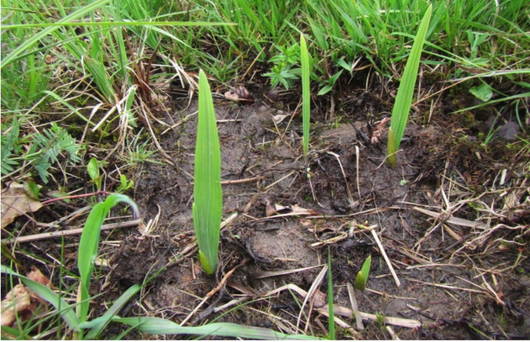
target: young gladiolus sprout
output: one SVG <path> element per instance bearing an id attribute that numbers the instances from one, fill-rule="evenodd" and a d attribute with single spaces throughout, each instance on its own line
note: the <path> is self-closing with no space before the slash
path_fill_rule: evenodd
<path id="1" fill-rule="evenodd" d="M 217 268 L 220 228 L 223 203 L 220 179 L 221 167 L 221 161 L 220 146 L 211 91 L 205 73 L 201 70 L 199 74 L 199 102 L 197 131 L 195 151 L 194 184 L 193 220 L 199 251 L 199 260 L 206 274 L 213 274 Z"/>
<path id="2" fill-rule="evenodd" d="M 371 261 L 372 259 L 370 254 L 364 261 L 360 271 L 358 272 L 356 276 L 354 285 L 358 290 L 363 291 L 366 287 L 367 282 L 369 277 L 371 265 Z"/>
<path id="3" fill-rule="evenodd" d="M 395 103 L 393 107 L 391 119 L 391 124 L 388 135 L 387 150 L 388 161 L 391 166 L 395 166 L 397 162 L 397 153 L 405 130 L 412 101 L 413 94 L 418 71 L 421 54 L 425 40 L 432 12 L 432 5 L 429 6 L 421 22 L 405 67 L 396 98 Z"/>

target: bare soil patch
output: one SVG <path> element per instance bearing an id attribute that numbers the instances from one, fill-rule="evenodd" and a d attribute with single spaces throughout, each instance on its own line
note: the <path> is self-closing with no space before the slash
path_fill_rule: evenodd
<path id="1" fill-rule="evenodd" d="M 138 175 L 134 197 L 144 210 L 146 221 L 158 215 L 156 230 L 142 242 L 163 240 L 144 250 L 135 250 L 128 256 L 121 251 L 117 252 L 112 280 L 118 283 L 139 268 L 142 275 L 162 265 L 169 265 L 150 286 L 143 300 L 151 312 L 179 321 L 185 318 L 229 270 L 247 260 L 232 276 L 226 287 L 193 314 L 194 323 L 210 321 L 221 314 L 212 311 L 233 300 L 247 295 L 249 301 L 286 284 L 294 284 L 307 291 L 322 267 L 272 277 L 260 278 L 268 273 L 322 265 L 326 259 L 326 245 L 332 249 L 336 304 L 350 307 L 346 284 L 352 282 L 364 259 L 371 253 L 374 260 L 367 292 L 357 293 L 360 311 L 421 321 L 420 329 L 392 327 L 399 337 L 424 339 L 523 338 L 529 336 L 528 315 L 527 264 L 517 263 L 518 244 L 510 244 L 505 248 L 487 238 L 473 242 L 473 238 L 481 235 L 480 226 L 455 225 L 445 221 L 451 216 L 473 222 L 476 215 L 471 207 L 459 205 L 449 212 L 444 204 L 467 200 L 473 194 L 460 177 L 466 170 L 452 161 L 473 158 L 459 154 L 458 146 L 446 140 L 451 132 L 435 123 L 422 127 L 412 122 L 408 128 L 398 168 L 392 169 L 385 164 L 385 135 L 374 138 L 378 122 L 371 126 L 363 115 L 344 116 L 334 125 L 313 125 L 313 149 L 306 165 L 300 154 L 299 118 L 290 119 L 289 113 L 261 104 L 246 105 L 220 104 L 216 106 L 222 146 L 225 218 L 236 212 L 238 216 L 223 229 L 221 267 L 216 279 L 203 277 L 194 257 L 179 257 L 179 252 L 189 246 L 193 234 L 191 218 L 193 155 L 195 124 L 193 107 L 176 112 L 173 121 L 182 123 L 161 138 L 160 143 L 175 163 L 175 167 L 146 165 Z M 283 293 L 245 305 L 223 316 L 221 320 L 289 330 L 296 323 L 299 307 L 292 294 Z M 389 331 L 372 321 L 360 335 L 343 329 L 341 337 L 390 339 Z M 402 285 L 397 286 L 371 234 L 356 224 L 374 227 Z M 326 326 L 326 318 L 314 312 L 309 323 L 311 334 L 324 334 L 320 326 Z M 498 236 L 517 238 L 523 245 L 529 235 L 518 228 L 511 232 L 499 230 Z M 419 211 L 414 206 L 442 214 L 437 220 Z M 369 105 L 358 99 L 356 104 L 380 109 L 381 104 Z M 133 237 L 124 242 L 126 246 L 137 243 Z M 297 207 L 303 215 L 288 216 L 296 211 Z M 352 319 L 342 318 L 354 326 Z M 325 282 L 319 289 L 325 293 Z"/>

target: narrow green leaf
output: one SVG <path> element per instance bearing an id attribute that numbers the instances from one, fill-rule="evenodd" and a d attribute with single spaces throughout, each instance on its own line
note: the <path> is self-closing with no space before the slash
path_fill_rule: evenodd
<path id="1" fill-rule="evenodd" d="M 526 93 L 522 93 L 500 98 L 486 102 L 476 105 L 469 107 L 464 108 L 451 112 L 451 114 L 459 113 L 461 112 L 473 110 L 479 108 L 493 104 L 501 102 L 509 101 L 518 99 L 522 99 L 530 97 L 530 92 L 524 92 Z"/>
<path id="2" fill-rule="evenodd" d="M 321 96 L 326 94 L 330 92 L 332 90 L 333 86 L 328 84 L 321 88 L 317 94 L 317 96 Z"/>
<path id="3" fill-rule="evenodd" d="M 112 208 L 120 202 L 124 202 L 130 205 L 136 214 L 138 211 L 136 204 L 127 196 L 120 194 L 112 194 L 107 197 L 105 201 L 95 205 L 89 214 L 84 226 L 79 245 L 78 258 L 77 262 L 80 275 L 80 287 L 79 304 L 77 308 L 78 312 L 78 316 L 81 322 L 86 322 L 89 308 L 89 290 L 91 274 L 93 269 L 93 263 L 97 256 L 101 227 L 105 219 Z"/>
<path id="4" fill-rule="evenodd" d="M 137 293 L 141 290 L 141 286 L 137 285 L 133 285 L 119 297 L 105 313 L 104 315 L 90 322 L 82 323 L 80 327 L 84 329 L 91 328 L 91 329 L 85 338 L 90 340 L 91 339 L 98 339 L 100 334 L 127 302 Z"/>
<path id="5" fill-rule="evenodd" d="M 48 28 L 69 27 L 94 27 L 133 26 L 175 26 L 179 27 L 184 26 L 197 27 L 206 26 L 234 26 L 238 25 L 234 23 L 214 22 L 188 21 L 106 21 L 84 22 L 66 22 L 67 19 L 71 20 L 76 18 L 70 18 L 74 13 L 69 16 L 64 18 L 63 21 L 52 23 L 41 23 L 19 24 L 15 24 L 3 25 L 2 28 L 7 30 L 10 29 L 31 28 L 42 27 Z M 110 0 L 97 1 L 102 4 Z M 91 9 L 95 8 L 93 4 L 90 8 Z M 45 35 L 52 32 L 48 32 Z M 86 13 L 85 11 L 82 15 Z"/>
<path id="6" fill-rule="evenodd" d="M 353 70 L 353 68 L 354 64 L 352 63 L 350 64 L 345 61 L 344 58 L 342 58 L 336 63 L 344 69 L 351 73 Z"/>
<path id="7" fill-rule="evenodd" d="M 127 118 L 128 124 L 132 126 L 133 127 L 137 127 L 136 118 L 133 113 L 132 109 L 136 95 L 137 87 L 138 86 L 134 85 L 129 88 L 129 89 L 126 96 L 127 98 L 125 104 L 124 112 Z"/>
<path id="8" fill-rule="evenodd" d="M 54 92 L 49 90 L 45 90 L 42 92 L 48 96 L 50 96 L 73 112 L 74 113 L 80 118 L 84 121 L 93 126 L 96 125 L 87 118 L 75 107 L 69 104 L 65 99 Z"/>
<path id="9" fill-rule="evenodd" d="M 71 22 L 82 17 L 88 13 L 98 8 L 111 0 L 96 0 L 81 8 L 80 8 L 52 25 L 47 25 L 44 29 L 25 41 L 8 54 L 0 63 L 0 69 L 17 59 L 23 52 L 43 38 L 49 34 L 53 32 L 63 25 Z M 2 27 L 5 29 L 6 24 Z M 10 25 L 12 29 L 14 25 Z"/>
<path id="10" fill-rule="evenodd" d="M 389 131 L 387 147 L 387 153 L 388 161 L 391 166 L 395 166 L 397 162 L 397 158 L 396 153 L 399 148 L 407 123 L 413 95 L 421 56 L 432 12 L 432 5 L 429 6 L 421 22 L 405 67 L 392 112 L 391 123 Z"/>
<path id="11" fill-rule="evenodd" d="M 199 250 L 199 260 L 206 273 L 213 274 L 217 268 L 220 227 L 223 203 L 220 179 L 221 169 L 221 161 L 220 146 L 211 91 L 205 73 L 201 70 L 199 74 L 199 107 L 195 153 L 194 180 L 194 188 L 193 219 Z"/>
<path id="12" fill-rule="evenodd" d="M 115 318 L 113 321 L 131 326 L 135 326 L 142 332 L 150 334 L 180 334 L 206 336 L 220 336 L 241 338 L 254 339 L 276 340 L 285 339 L 309 339 L 314 340 L 319 339 L 314 337 L 305 335 L 291 335 L 285 334 L 269 329 L 258 327 L 254 327 L 231 323 L 212 323 L 196 327 L 184 327 L 179 325 L 174 322 L 165 319 L 150 317 L 132 317 L 128 318 Z"/>
<path id="13" fill-rule="evenodd" d="M 129 73 L 127 69 L 128 63 L 129 65 L 127 50 L 121 27 L 117 29 L 112 31 L 114 38 L 118 47 L 118 56 L 117 60 L 118 64 L 118 75 L 119 73 L 125 84 L 129 85 Z"/>
<path id="14" fill-rule="evenodd" d="M 78 317 L 76 316 L 74 311 L 71 306 L 64 301 L 58 294 L 54 293 L 51 289 L 24 276 L 14 271 L 7 266 L 1 265 L 1 273 L 9 274 L 20 278 L 24 285 L 41 298 L 50 303 L 56 309 L 67 324 L 72 330 L 76 331 L 80 330 Z"/>
<path id="15" fill-rule="evenodd" d="M 310 57 L 308 52 L 307 47 L 306 41 L 302 33 L 300 36 L 300 56 L 301 62 L 302 84 L 302 101 L 303 123 L 303 150 L 304 156 L 307 156 L 309 148 L 310 128 L 310 81 L 309 77 L 310 75 Z"/>
<path id="16" fill-rule="evenodd" d="M 366 287 L 367 282 L 369 277 L 371 265 L 371 255 L 369 255 L 364 261 L 360 271 L 357 273 L 354 284 L 356 289 L 363 291 Z"/>
<path id="17" fill-rule="evenodd" d="M 91 75 L 98 88 L 109 103 L 113 104 L 117 102 L 117 96 L 113 87 L 112 80 L 111 76 L 107 73 L 106 68 L 102 61 L 99 61 L 91 57 L 86 56 L 83 58 L 85 66 Z"/>

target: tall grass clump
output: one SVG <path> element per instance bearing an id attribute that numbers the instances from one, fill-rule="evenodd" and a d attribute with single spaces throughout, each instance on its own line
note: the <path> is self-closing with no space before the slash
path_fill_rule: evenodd
<path id="1" fill-rule="evenodd" d="M 302 100 L 303 122 L 303 150 L 304 156 L 307 156 L 309 148 L 310 128 L 310 60 L 310 56 L 308 52 L 306 41 L 302 33 L 300 36 L 300 51 L 301 69 L 302 91 Z"/>
<path id="2" fill-rule="evenodd" d="M 220 227 L 223 203 L 222 198 L 222 192 L 220 180 L 221 164 L 220 146 L 211 91 L 205 73 L 201 70 L 199 74 L 199 102 L 197 132 L 195 151 L 194 185 L 193 221 L 199 250 L 199 260 L 206 274 L 213 274 L 217 268 Z"/>
<path id="3" fill-rule="evenodd" d="M 388 161 L 391 166 L 395 166 L 397 162 L 397 158 L 396 154 L 399 148 L 401 140 L 404 134 L 412 101 L 413 94 L 419 66 L 420 59 L 428 28 L 432 12 L 432 5 L 430 5 L 426 11 L 420 25 L 412 47 L 411 52 L 406 64 L 392 111 L 391 124 L 388 135 L 387 150 Z"/>

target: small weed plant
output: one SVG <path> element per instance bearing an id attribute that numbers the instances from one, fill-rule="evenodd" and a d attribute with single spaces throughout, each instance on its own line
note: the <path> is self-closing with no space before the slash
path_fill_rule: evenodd
<path id="1" fill-rule="evenodd" d="M 79 153 L 81 149 L 81 145 L 77 144 L 74 138 L 66 130 L 55 123 L 52 123 L 50 129 L 45 129 L 40 132 L 25 136 L 20 136 L 20 126 L 18 122 L 10 122 L 11 125 L 1 137 L 1 173 L 4 175 L 14 172 L 22 160 L 36 171 L 44 183 L 48 183 L 50 167 L 59 162 L 59 156 L 63 154 L 67 155 L 67 161 L 73 165 L 80 161 Z M 23 148 L 24 144 L 30 147 L 24 152 Z"/>
<path id="2" fill-rule="evenodd" d="M 281 85 L 286 89 L 292 88 L 294 82 L 299 76 L 301 70 L 295 67 L 301 57 L 299 54 L 302 50 L 295 44 L 286 48 L 279 48 L 280 52 L 269 60 L 272 65 L 270 72 L 262 74 L 270 79 L 271 85 L 273 88 Z"/>

